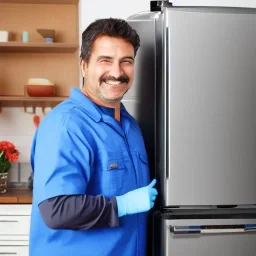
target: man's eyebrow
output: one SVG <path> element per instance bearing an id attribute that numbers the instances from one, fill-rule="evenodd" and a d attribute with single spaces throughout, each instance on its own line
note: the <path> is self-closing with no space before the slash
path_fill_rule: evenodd
<path id="1" fill-rule="evenodd" d="M 110 56 L 106 56 L 102 55 L 102 56 L 97 57 L 97 61 L 101 60 L 102 59 L 109 59 L 110 60 L 114 58 Z M 130 56 L 124 56 L 126 57 L 122 57 L 122 61 L 124 59 L 129 59 L 133 61 L 134 61 L 134 57 Z"/>
<path id="2" fill-rule="evenodd" d="M 134 61 L 134 58 L 130 56 L 126 56 L 121 59 L 129 59 Z"/>
<path id="3" fill-rule="evenodd" d="M 99 56 L 97 59 L 97 61 L 103 59 L 112 59 L 114 58 L 110 56 L 106 56 L 102 55 L 103 56 Z"/>

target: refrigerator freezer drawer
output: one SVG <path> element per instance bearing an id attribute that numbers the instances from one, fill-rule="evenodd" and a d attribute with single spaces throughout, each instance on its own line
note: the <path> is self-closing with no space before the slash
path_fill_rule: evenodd
<path id="1" fill-rule="evenodd" d="M 228 219 L 209 219 L 201 220 L 203 219 L 193 220 L 170 220 L 160 219 L 159 222 L 155 222 L 154 225 L 155 230 L 154 243 L 155 244 L 153 256 L 182 256 L 186 255 L 195 256 L 252 256 L 256 255 L 256 231 L 254 223 L 256 223 L 256 219 L 238 219 L 234 220 Z"/>

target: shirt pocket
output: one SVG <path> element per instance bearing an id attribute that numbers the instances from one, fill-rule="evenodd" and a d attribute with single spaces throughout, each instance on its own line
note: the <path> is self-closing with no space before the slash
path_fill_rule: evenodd
<path id="1" fill-rule="evenodd" d="M 126 163 L 127 159 L 125 157 L 122 152 L 108 152 L 108 158 L 107 156 L 106 162 L 103 163 L 102 178 L 101 180 L 104 188 L 105 193 L 104 194 L 109 197 L 124 194 L 125 182 L 127 179 L 127 172 Z"/>
<path id="2" fill-rule="evenodd" d="M 141 187 L 143 186 L 147 186 L 149 183 L 149 164 L 147 155 L 141 153 L 137 153 L 138 162 L 139 170 L 138 169 L 139 177 L 139 182 Z"/>

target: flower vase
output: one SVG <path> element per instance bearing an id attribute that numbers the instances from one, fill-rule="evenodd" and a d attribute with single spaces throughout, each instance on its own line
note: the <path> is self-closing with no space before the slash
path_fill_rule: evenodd
<path id="1" fill-rule="evenodd" d="M 8 178 L 8 172 L 1 173 L 0 171 L 0 194 L 6 193 L 7 192 Z"/>

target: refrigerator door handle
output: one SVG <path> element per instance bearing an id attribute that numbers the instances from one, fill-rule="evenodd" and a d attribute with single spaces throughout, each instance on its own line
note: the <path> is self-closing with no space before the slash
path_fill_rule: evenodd
<path id="1" fill-rule="evenodd" d="M 164 57 L 165 55 L 164 64 L 164 72 L 165 76 L 164 83 L 165 103 L 164 105 L 165 119 L 165 131 L 166 137 L 165 144 L 164 153 L 166 173 L 166 179 L 170 178 L 169 177 L 169 151 L 170 153 L 169 144 L 169 138 L 170 130 L 169 132 L 170 127 L 169 123 L 170 117 L 169 105 L 170 97 L 170 92 L 169 85 L 170 87 L 169 74 L 169 62 L 170 58 L 169 45 L 170 28 L 166 26 L 165 35 L 165 52 Z"/>
<path id="2" fill-rule="evenodd" d="M 200 234 L 201 232 L 201 227 L 199 226 L 170 226 L 170 232 L 173 234 Z"/>
<path id="3" fill-rule="evenodd" d="M 245 230 L 248 231 L 256 231 L 256 225 L 254 224 L 246 224 L 248 225 L 244 225 Z"/>
<path id="4" fill-rule="evenodd" d="M 250 224 L 246 225 L 242 224 L 237 224 L 235 225 L 214 225 L 194 226 L 170 226 L 170 232 L 175 235 L 175 234 L 179 235 L 186 234 L 219 234 L 236 233 L 255 232 L 256 232 L 256 224 Z"/>

